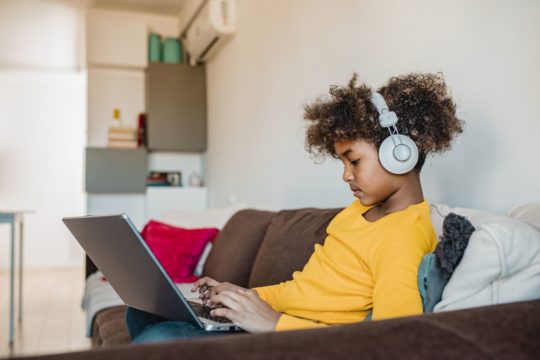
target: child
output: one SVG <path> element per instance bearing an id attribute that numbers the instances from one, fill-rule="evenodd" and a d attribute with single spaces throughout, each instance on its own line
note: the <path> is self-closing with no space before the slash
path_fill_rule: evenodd
<path id="1" fill-rule="evenodd" d="M 221 283 L 206 277 L 196 282 L 192 291 L 198 291 L 204 302 L 213 307 L 212 315 L 226 317 L 248 332 L 264 332 L 319 327 L 357 322 L 371 318 L 375 320 L 422 313 L 422 304 L 417 284 L 418 266 L 423 255 L 434 250 L 437 239 L 430 220 L 429 206 L 423 195 L 420 180 L 420 171 L 428 154 L 441 152 L 450 149 L 452 139 L 462 131 L 462 122 L 456 118 L 456 109 L 440 74 L 410 74 L 390 79 L 387 84 L 374 92 L 365 84 L 357 85 L 356 73 L 345 87 L 331 86 L 329 98 L 320 98 L 305 107 L 305 118 L 308 123 L 306 145 L 307 151 L 316 156 L 329 155 L 342 161 L 344 168 L 342 177 L 357 199 L 335 217 L 328 226 L 324 245 L 316 245 L 314 252 L 302 271 L 294 272 L 292 280 L 280 284 L 252 289 L 245 289 L 229 283 Z M 150 319 L 151 315 L 132 309 L 128 309 L 128 326 L 134 342 L 147 342 L 212 334 L 185 323 Z"/>

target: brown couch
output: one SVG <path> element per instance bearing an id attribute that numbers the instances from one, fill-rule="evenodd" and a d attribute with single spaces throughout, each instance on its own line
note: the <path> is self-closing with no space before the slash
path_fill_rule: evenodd
<path id="1" fill-rule="evenodd" d="M 124 320 L 125 307 L 116 307 L 101 311 L 96 317 L 93 329 L 93 343 L 96 347 L 107 347 L 83 352 L 43 356 L 52 359 L 76 358 L 81 359 L 115 358 L 122 359 L 167 359 L 236 358 L 260 359 L 264 358 L 297 359 L 324 358 L 369 358 L 374 359 L 401 358 L 405 359 L 436 358 L 467 359 L 490 358 L 540 358 L 540 300 L 380 321 L 366 322 L 322 329 L 262 334 L 247 334 L 146 345 L 130 345 Z M 273 284 L 290 279 L 293 272 L 302 268 L 311 254 L 314 244 L 323 242 L 327 225 L 340 209 L 301 209 L 276 212 L 253 210 L 240 211 L 231 218 L 220 233 L 204 267 L 203 273 L 220 281 L 227 281 L 247 287 L 253 287 Z M 89 262 L 87 273 L 95 270 Z"/>

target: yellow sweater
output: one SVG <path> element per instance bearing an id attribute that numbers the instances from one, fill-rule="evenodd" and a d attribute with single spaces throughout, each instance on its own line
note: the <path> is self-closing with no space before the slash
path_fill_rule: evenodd
<path id="1" fill-rule="evenodd" d="M 417 314 L 422 313 L 422 303 L 417 284 L 417 272 L 422 256 L 434 250 L 436 243 L 436 235 L 431 223 L 429 206 L 426 201 L 410 206 L 404 210 L 390 214 L 374 222 L 367 221 L 362 215 L 370 208 L 361 204 L 359 200 L 356 200 L 332 220 L 327 229 L 327 236 L 323 245 L 315 245 L 315 250 L 302 271 L 295 272 L 292 280 L 275 285 L 255 288 L 261 298 L 282 314 L 276 325 L 276 331 L 318 327 L 336 324 L 344 324 L 362 321 L 372 309 L 372 320 Z"/>

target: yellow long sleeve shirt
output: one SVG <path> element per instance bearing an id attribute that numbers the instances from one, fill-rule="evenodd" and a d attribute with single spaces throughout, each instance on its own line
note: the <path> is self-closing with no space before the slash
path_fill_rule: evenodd
<path id="1" fill-rule="evenodd" d="M 371 223 L 362 216 L 370 207 L 363 206 L 359 200 L 356 200 L 332 220 L 327 229 L 327 236 L 323 245 L 315 245 L 315 250 L 302 271 L 294 272 L 292 280 L 275 285 L 255 288 L 260 297 L 277 311 L 282 314 L 276 325 L 276 331 L 318 327 L 362 321 L 372 309 L 372 320 L 417 314 L 422 313 L 422 304 L 417 282 L 418 267 L 422 256 L 434 250 L 436 243 L 436 235 L 431 223 L 429 206 L 426 201 L 412 205 L 404 210 L 390 214 Z"/>

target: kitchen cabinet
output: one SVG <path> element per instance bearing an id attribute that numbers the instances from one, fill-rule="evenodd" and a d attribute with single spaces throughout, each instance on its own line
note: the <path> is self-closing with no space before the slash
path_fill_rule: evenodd
<path id="1" fill-rule="evenodd" d="M 150 63 L 147 69 L 146 86 L 147 130 L 147 146 L 150 151 L 167 151 L 200 152 L 206 151 L 207 141 L 206 98 L 206 76 L 204 66 L 191 66 L 183 64 Z"/>
<path id="2" fill-rule="evenodd" d="M 147 153 L 145 149 L 120 149 L 98 148 L 86 148 L 86 170 L 85 189 L 87 193 L 99 193 L 132 194 L 137 193 L 144 194 L 146 190 L 147 163 Z"/>
<path id="3" fill-rule="evenodd" d="M 87 61 L 90 66 L 108 66 L 119 67 L 144 68 L 148 65 L 147 54 L 148 39 L 147 41 L 148 28 L 147 24 L 143 21 L 106 13 L 96 13 L 90 12 L 88 17 L 87 32 Z"/>

